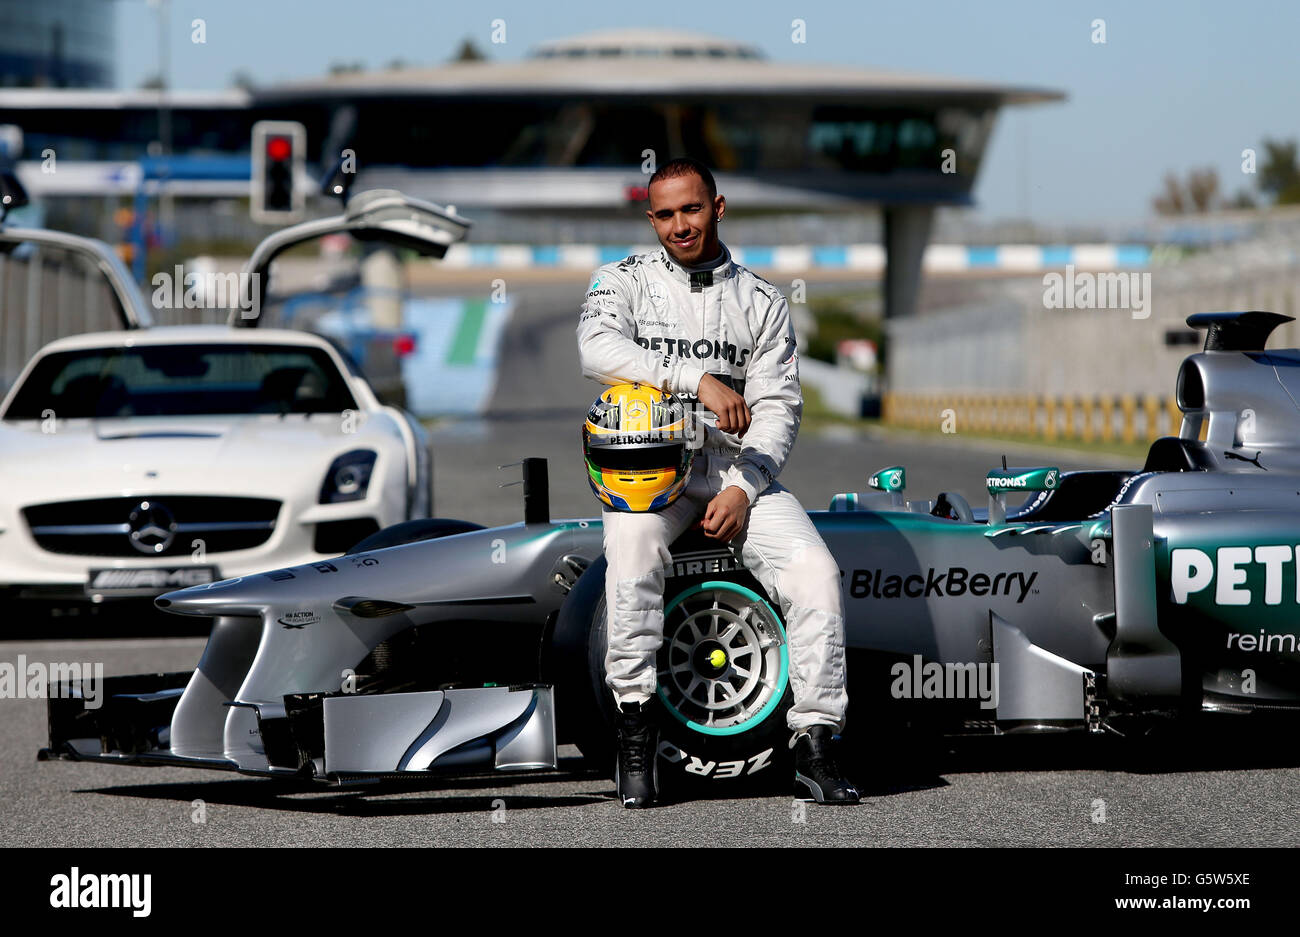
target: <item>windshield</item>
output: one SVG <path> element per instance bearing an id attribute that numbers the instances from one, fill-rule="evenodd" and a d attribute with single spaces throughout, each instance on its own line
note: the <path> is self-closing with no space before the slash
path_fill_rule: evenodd
<path id="1" fill-rule="evenodd" d="M 358 408 L 351 392 L 327 351 L 290 345 L 211 343 L 90 349 L 52 353 L 38 361 L 3 416 L 5 420 L 31 420 L 53 415 L 58 419 L 280 413 L 331 413 Z"/>

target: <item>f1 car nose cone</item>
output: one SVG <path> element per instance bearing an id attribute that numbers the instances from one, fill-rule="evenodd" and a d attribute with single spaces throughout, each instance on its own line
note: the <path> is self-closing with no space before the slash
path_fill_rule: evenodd
<path id="1" fill-rule="evenodd" d="M 267 601 L 266 589 L 244 578 L 235 578 L 193 586 L 162 594 L 154 600 L 157 607 L 166 611 L 180 614 L 209 615 L 219 612 L 230 614 L 260 614 L 261 608 Z"/>

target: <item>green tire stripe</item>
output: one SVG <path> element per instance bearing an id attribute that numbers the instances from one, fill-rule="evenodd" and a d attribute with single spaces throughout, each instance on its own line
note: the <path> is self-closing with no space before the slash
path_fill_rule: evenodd
<path id="1" fill-rule="evenodd" d="M 664 617 L 686 598 L 711 588 L 721 588 L 739 593 L 752 601 L 763 604 L 772 614 L 782 638 L 780 653 L 781 662 L 778 685 L 769 700 L 758 712 L 742 723 L 725 727 L 710 727 L 689 719 L 669 703 L 662 685 L 657 688 L 657 693 L 666 710 L 675 718 L 689 728 L 702 734 L 714 736 L 727 736 L 740 734 L 762 725 L 780 703 L 787 687 L 789 675 L 789 658 L 785 630 L 780 617 L 766 600 L 748 588 L 729 581 L 707 581 L 690 588 L 677 596 L 665 609 Z"/>

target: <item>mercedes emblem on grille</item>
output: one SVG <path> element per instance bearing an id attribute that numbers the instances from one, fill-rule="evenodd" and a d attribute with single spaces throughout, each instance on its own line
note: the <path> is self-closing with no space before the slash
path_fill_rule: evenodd
<path id="1" fill-rule="evenodd" d="M 164 553 L 174 541 L 177 525 L 175 518 L 169 509 L 159 502 L 144 500 L 131 510 L 128 520 L 129 539 L 132 546 L 141 553 L 153 555 Z"/>

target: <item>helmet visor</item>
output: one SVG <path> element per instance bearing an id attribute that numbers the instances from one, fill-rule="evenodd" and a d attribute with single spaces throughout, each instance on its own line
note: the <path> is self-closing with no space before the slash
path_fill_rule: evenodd
<path id="1" fill-rule="evenodd" d="M 681 463 L 684 445 L 679 442 L 656 446 L 588 446 L 588 460 L 600 469 L 642 471 L 677 467 Z"/>

